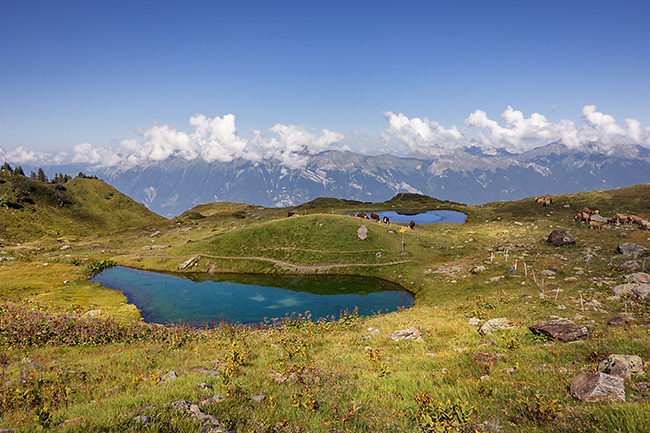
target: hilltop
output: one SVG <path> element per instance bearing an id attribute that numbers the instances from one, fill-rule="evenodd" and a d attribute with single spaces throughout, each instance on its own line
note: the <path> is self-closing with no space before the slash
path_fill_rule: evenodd
<path id="1" fill-rule="evenodd" d="M 341 432 L 487 431 L 534 432 L 648 431 L 649 405 L 650 301 L 622 290 L 624 283 L 649 277 L 648 254 L 633 258 L 616 251 L 623 242 L 650 248 L 650 232 L 635 224 L 611 223 L 599 231 L 572 219 L 584 207 L 598 209 L 604 219 L 618 212 L 650 218 L 650 183 L 621 189 L 552 196 L 549 208 L 530 198 L 470 206 L 407 193 L 378 204 L 325 198 L 300 206 L 281 209 L 227 202 L 201 204 L 168 221 L 157 217 L 142 226 L 70 241 L 70 249 L 48 248 L 49 240 L 33 239 L 29 256 L 18 246 L 2 246 L 0 269 L 0 344 L 2 348 L 3 384 L 0 388 L 0 427 L 27 431 L 59 424 L 58 431 L 178 431 Z M 277 326 L 261 325 L 259 329 L 222 325 L 209 331 L 141 324 L 138 312 L 121 293 L 99 287 L 86 278 L 91 270 L 115 263 L 147 270 L 174 271 L 191 262 L 185 271 L 203 280 L 221 272 L 337 274 L 369 275 L 396 282 L 416 296 L 414 308 L 366 318 L 348 314 L 333 322 L 314 323 L 290 316 Z M 603 361 L 616 354 L 639 356 L 642 362 L 624 379 L 613 380 L 626 401 L 586 402 L 571 395 L 571 385 L 578 375 L 602 369 Z M 469 215 L 466 224 L 421 224 L 405 232 L 406 254 L 401 254 L 401 224 L 376 222 L 346 215 L 376 210 L 456 209 Z M 570 320 L 583 334 L 574 342 L 565 342 L 532 332 L 528 327 L 559 318 Z M 546 242 L 552 230 L 566 230 L 576 239 L 574 244 L 557 247 Z M 492 333 L 481 328 L 494 318 L 507 326 Z M 418 338 L 396 341 L 388 336 L 398 331 Z M 360 225 L 367 227 L 367 239 L 357 237 Z"/>
<path id="2" fill-rule="evenodd" d="M 5 168 L 0 171 L 0 238 L 13 242 L 23 242 L 43 238 L 63 238 L 73 236 L 96 236 L 119 230 L 140 226 L 165 220 L 134 201 L 103 181 L 82 175 L 73 178 L 66 176 L 51 182 L 44 178 L 39 181 Z"/>

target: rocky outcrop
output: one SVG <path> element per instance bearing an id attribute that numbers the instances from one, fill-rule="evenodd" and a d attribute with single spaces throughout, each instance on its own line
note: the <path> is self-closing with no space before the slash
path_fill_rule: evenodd
<path id="1" fill-rule="evenodd" d="M 626 272 L 624 271 L 632 272 L 638 270 L 640 266 L 638 262 L 634 260 L 629 260 L 622 263 L 615 267 L 615 270 L 621 272 Z"/>
<path id="2" fill-rule="evenodd" d="M 617 376 L 626 380 L 631 378 L 632 375 L 640 375 L 644 373 L 644 367 L 642 359 L 636 355 L 626 355 L 614 354 L 603 360 L 599 365 L 598 370 L 606 374 Z"/>
<path id="3" fill-rule="evenodd" d="M 625 396 L 624 381 L 622 378 L 600 372 L 593 373 L 584 373 L 575 377 L 571 383 L 570 392 L 572 396 L 582 401 L 592 402 L 605 401 L 625 401 Z"/>
<path id="4" fill-rule="evenodd" d="M 515 324 L 507 318 L 494 318 L 496 319 L 491 319 L 487 321 L 480 327 L 478 332 L 482 335 L 487 335 L 492 333 L 500 329 L 514 328 Z"/>
<path id="5" fill-rule="evenodd" d="M 650 294 L 650 284 L 632 283 L 628 283 L 613 287 L 614 292 L 617 297 L 626 296 L 631 296 L 637 299 L 645 299 L 649 298 Z"/>
<path id="6" fill-rule="evenodd" d="M 575 244 L 575 240 L 572 235 L 568 232 L 564 230 L 553 230 L 547 239 L 547 243 L 557 246 L 562 246 L 566 245 Z"/>
<path id="7" fill-rule="evenodd" d="M 543 335 L 555 340 L 562 342 L 568 342 L 587 337 L 589 333 L 588 328 L 583 325 L 577 324 L 567 319 L 561 318 L 546 322 L 529 326 L 530 331 L 538 335 Z"/>
<path id="8" fill-rule="evenodd" d="M 650 253 L 650 249 L 644 247 L 637 244 L 628 242 L 629 243 L 624 243 L 619 245 L 616 250 L 620 254 L 634 258 L 638 258 Z"/>
<path id="9" fill-rule="evenodd" d="M 639 272 L 627 275 L 624 276 L 624 280 L 628 283 L 638 283 L 649 284 L 650 282 L 650 274 L 643 272 Z"/>

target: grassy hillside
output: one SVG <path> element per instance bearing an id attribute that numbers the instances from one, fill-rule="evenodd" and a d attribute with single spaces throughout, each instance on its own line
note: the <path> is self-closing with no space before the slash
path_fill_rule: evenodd
<path id="1" fill-rule="evenodd" d="M 7 242 L 23 242 L 44 237 L 54 238 L 70 236 L 94 236 L 122 229 L 160 222 L 165 220 L 119 192 L 101 180 L 81 177 L 74 178 L 64 183 L 47 183 L 11 173 L 5 170 L 0 170 L 0 237 Z"/>
<path id="2" fill-rule="evenodd" d="M 300 216 L 287 217 L 287 211 L 234 203 L 212 203 L 199 206 L 170 221 L 159 219 L 120 232 L 70 242 L 71 248 L 63 251 L 44 240 L 33 240 L 30 251 L 16 245 L 0 247 L 0 334 L 2 377 L 0 388 L 0 428 L 28 431 L 51 428 L 60 431 L 134 431 L 185 432 L 219 427 L 238 432 L 465 432 L 474 431 L 535 432 L 649 432 L 650 407 L 646 387 L 650 357 L 650 301 L 614 296 L 613 287 L 625 281 L 616 266 L 630 259 L 616 252 L 617 245 L 628 241 L 650 248 L 650 232 L 635 225 L 609 225 L 597 231 L 571 219 L 583 206 L 600 209 L 605 218 L 617 211 L 650 218 L 650 184 L 628 188 L 560 196 L 547 208 L 530 199 L 468 207 L 415 195 L 402 195 L 372 208 L 411 209 L 444 208 L 461 209 L 470 216 L 466 224 L 426 224 L 405 232 L 406 254 L 401 254 L 401 225 L 380 223 L 342 215 L 365 204 L 324 200 L 300 209 Z M 408 310 L 369 317 L 344 316 L 336 322 L 316 323 L 288 318 L 282 325 L 248 329 L 224 326 L 209 331 L 167 328 L 139 323 L 121 294 L 98 287 L 86 279 L 89 264 L 105 259 L 140 268 L 174 271 L 186 259 L 199 256 L 198 264 L 190 269 L 201 280 L 210 272 L 320 273 L 370 275 L 399 283 L 416 295 L 416 305 Z M 570 382 L 580 373 L 597 370 L 600 361 L 612 354 L 639 355 L 646 371 L 625 381 L 626 402 L 583 402 L 569 395 Z M 559 316 L 589 327 L 588 338 L 565 344 L 533 334 L 527 327 Z M 484 321 L 506 317 L 514 327 L 483 336 L 469 319 Z M 567 230 L 577 239 L 574 245 L 556 248 L 545 241 L 553 229 Z M 395 342 L 387 336 L 413 326 L 422 333 L 420 339 Z M 198 407 L 204 422 L 184 409 L 177 411 L 172 404 L 181 398 Z M 640 269 L 650 267 L 648 256 L 636 259 Z M 361 241 L 356 232 L 364 224 L 369 237 Z M 614 316 L 626 319 L 619 327 L 608 323 Z M 178 378 L 163 378 L 172 369 Z"/>

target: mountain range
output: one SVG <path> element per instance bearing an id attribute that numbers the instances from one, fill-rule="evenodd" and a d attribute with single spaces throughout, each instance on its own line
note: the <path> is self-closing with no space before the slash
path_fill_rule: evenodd
<path id="1" fill-rule="evenodd" d="M 332 150 L 309 156 L 305 165 L 299 168 L 292 168 L 273 160 L 252 161 L 239 159 L 229 162 L 207 162 L 201 159 L 189 160 L 174 158 L 128 169 L 96 169 L 80 167 L 104 179 L 119 190 L 160 215 L 172 217 L 198 204 L 216 201 L 236 201 L 270 207 L 291 207 L 319 197 L 332 197 L 371 202 L 385 201 L 399 192 L 420 193 L 440 199 L 470 204 L 512 200 L 544 194 L 560 194 L 616 188 L 650 182 L 650 149 L 642 146 L 619 143 L 605 155 L 596 145 L 572 149 L 558 141 L 517 155 L 502 149 L 487 150 L 475 147 L 467 147 L 433 156 L 429 155 L 399 157 L 388 154 L 372 156 L 346 151 Z M 68 166 L 67 170 L 77 170 L 78 166 Z M 49 167 L 50 173 L 58 167 Z"/>

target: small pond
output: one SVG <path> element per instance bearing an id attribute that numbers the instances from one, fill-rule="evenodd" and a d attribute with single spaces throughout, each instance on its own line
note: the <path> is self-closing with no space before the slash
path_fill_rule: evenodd
<path id="1" fill-rule="evenodd" d="M 446 210 L 434 210 L 430 211 L 364 211 L 369 217 L 371 213 L 378 214 L 381 220 L 386 216 L 392 222 L 404 224 L 408 224 L 410 221 L 414 221 L 418 225 L 433 223 L 465 223 L 467 215 L 461 212 Z"/>
<path id="2" fill-rule="evenodd" d="M 183 322 L 197 327 L 210 326 L 224 320 L 232 323 L 251 324 L 283 317 L 288 314 L 310 312 L 312 319 L 336 317 L 346 309 L 351 313 L 357 306 L 359 315 L 390 312 L 413 306 L 414 298 L 399 285 L 385 280 L 368 277 L 325 275 L 314 276 L 229 274 L 181 275 L 149 272 L 122 267 L 114 267 L 105 270 L 91 279 L 106 287 L 123 292 L 131 303 L 137 306 L 146 322 L 167 324 Z"/>

